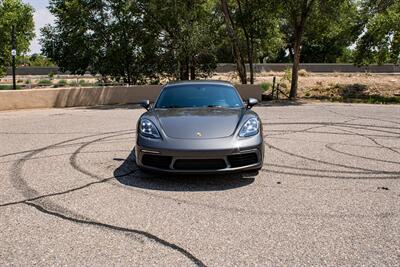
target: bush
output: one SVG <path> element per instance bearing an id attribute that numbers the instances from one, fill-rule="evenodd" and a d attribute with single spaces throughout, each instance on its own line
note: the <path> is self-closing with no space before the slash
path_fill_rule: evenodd
<path id="1" fill-rule="evenodd" d="M 265 92 L 269 90 L 272 86 L 272 84 L 267 82 L 263 83 L 262 82 L 261 87 L 262 91 Z"/>
<path id="2" fill-rule="evenodd" d="M 61 80 L 59 80 L 58 83 L 53 86 L 55 88 L 64 87 L 68 85 L 67 81 L 63 79 Z"/>
<path id="3" fill-rule="evenodd" d="M 43 80 L 39 80 L 37 84 L 40 86 L 48 86 L 52 85 L 52 81 L 45 79 Z"/>
<path id="4" fill-rule="evenodd" d="M 287 82 L 291 83 L 292 75 L 292 69 L 290 68 L 286 68 L 284 72 L 284 74 L 281 80 L 282 81 L 289 81 Z"/>
<path id="5" fill-rule="evenodd" d="M 0 84 L 0 90 L 13 90 L 13 85 L 6 85 L 2 84 L 1 86 Z M 18 85 L 17 84 L 16 88 L 19 89 L 22 87 Z"/>
<path id="6" fill-rule="evenodd" d="M 306 70 L 302 69 L 300 71 L 299 69 L 298 75 L 302 77 L 308 77 L 309 75 L 309 74 Z"/>
<path id="7" fill-rule="evenodd" d="M 73 87 L 77 87 L 78 86 L 78 82 L 74 80 L 73 80 L 69 82 L 69 85 Z"/>
<path id="8" fill-rule="evenodd" d="M 50 79 L 53 79 L 55 75 L 55 73 L 53 71 L 49 73 L 48 76 Z"/>
<path id="9" fill-rule="evenodd" d="M 79 86 L 84 87 L 88 87 L 93 86 L 93 83 L 86 82 L 85 80 L 80 80 L 79 82 Z"/>

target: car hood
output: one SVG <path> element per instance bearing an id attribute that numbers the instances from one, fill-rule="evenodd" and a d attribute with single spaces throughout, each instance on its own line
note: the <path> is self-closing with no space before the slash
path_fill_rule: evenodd
<path id="1" fill-rule="evenodd" d="M 243 109 L 211 108 L 181 108 L 177 109 L 158 109 L 154 110 L 154 114 L 158 120 L 161 127 L 166 135 L 171 138 L 186 139 L 197 139 L 220 138 L 230 136 L 234 133 L 243 115 Z"/>

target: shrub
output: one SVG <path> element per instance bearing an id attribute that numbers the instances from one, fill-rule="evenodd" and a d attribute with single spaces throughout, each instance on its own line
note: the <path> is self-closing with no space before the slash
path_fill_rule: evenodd
<path id="1" fill-rule="evenodd" d="M 63 79 L 61 80 L 59 80 L 58 83 L 53 86 L 55 88 L 64 87 L 68 85 L 67 81 Z"/>
<path id="2" fill-rule="evenodd" d="M 69 85 L 73 87 L 77 87 L 78 86 L 78 82 L 74 80 L 70 82 Z"/>
<path id="3" fill-rule="evenodd" d="M 51 79 L 53 79 L 55 75 L 55 74 L 52 70 L 49 74 L 48 72 L 48 77 Z"/>
<path id="4" fill-rule="evenodd" d="M 52 85 L 52 81 L 45 79 L 43 80 L 39 80 L 37 84 L 40 86 L 48 86 Z"/>
<path id="5" fill-rule="evenodd" d="M 298 75 L 302 77 L 308 77 L 309 75 L 309 74 L 306 70 L 302 69 L 300 71 L 299 69 Z"/>
<path id="6" fill-rule="evenodd" d="M 13 85 L 3 84 L 0 85 L 0 90 L 13 90 Z M 22 87 L 18 85 L 17 84 L 16 88 L 19 89 Z"/>
<path id="7" fill-rule="evenodd" d="M 284 74 L 281 80 L 282 81 L 289 81 L 287 82 L 291 83 L 292 75 L 292 69 L 290 68 L 286 68 L 284 72 Z"/>
<path id="8" fill-rule="evenodd" d="M 272 86 L 272 84 L 267 82 L 265 82 L 261 84 L 261 88 L 263 92 L 265 92 L 269 90 Z"/>
<path id="9" fill-rule="evenodd" d="M 93 86 L 93 83 L 87 82 L 84 80 L 80 80 L 79 82 L 79 86 L 84 87 L 88 87 Z"/>

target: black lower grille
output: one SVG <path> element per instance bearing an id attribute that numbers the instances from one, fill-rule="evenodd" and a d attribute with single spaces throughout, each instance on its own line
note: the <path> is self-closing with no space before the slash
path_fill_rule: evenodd
<path id="1" fill-rule="evenodd" d="M 250 165 L 255 164 L 258 162 L 258 158 L 256 153 L 246 153 L 248 154 L 244 154 L 232 155 L 228 156 L 228 160 L 232 168 L 240 167 Z"/>
<path id="2" fill-rule="evenodd" d="M 179 159 L 175 161 L 174 165 L 174 169 L 181 170 L 215 170 L 222 169 L 226 168 L 226 164 L 224 160 L 222 159 Z"/>
<path id="3" fill-rule="evenodd" d="M 169 169 L 171 164 L 172 158 L 171 156 L 150 155 L 146 155 L 148 154 L 142 156 L 142 164 L 146 166 L 154 167 L 164 169 Z"/>

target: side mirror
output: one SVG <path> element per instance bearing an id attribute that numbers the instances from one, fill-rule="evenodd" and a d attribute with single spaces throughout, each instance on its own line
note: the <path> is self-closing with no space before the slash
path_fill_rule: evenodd
<path id="1" fill-rule="evenodd" d="M 140 105 L 147 110 L 149 110 L 150 105 L 150 101 L 148 100 L 143 100 L 139 102 Z"/>
<path id="2" fill-rule="evenodd" d="M 254 98 L 249 98 L 247 102 L 247 108 L 250 109 L 254 106 L 258 104 L 258 100 Z"/>

